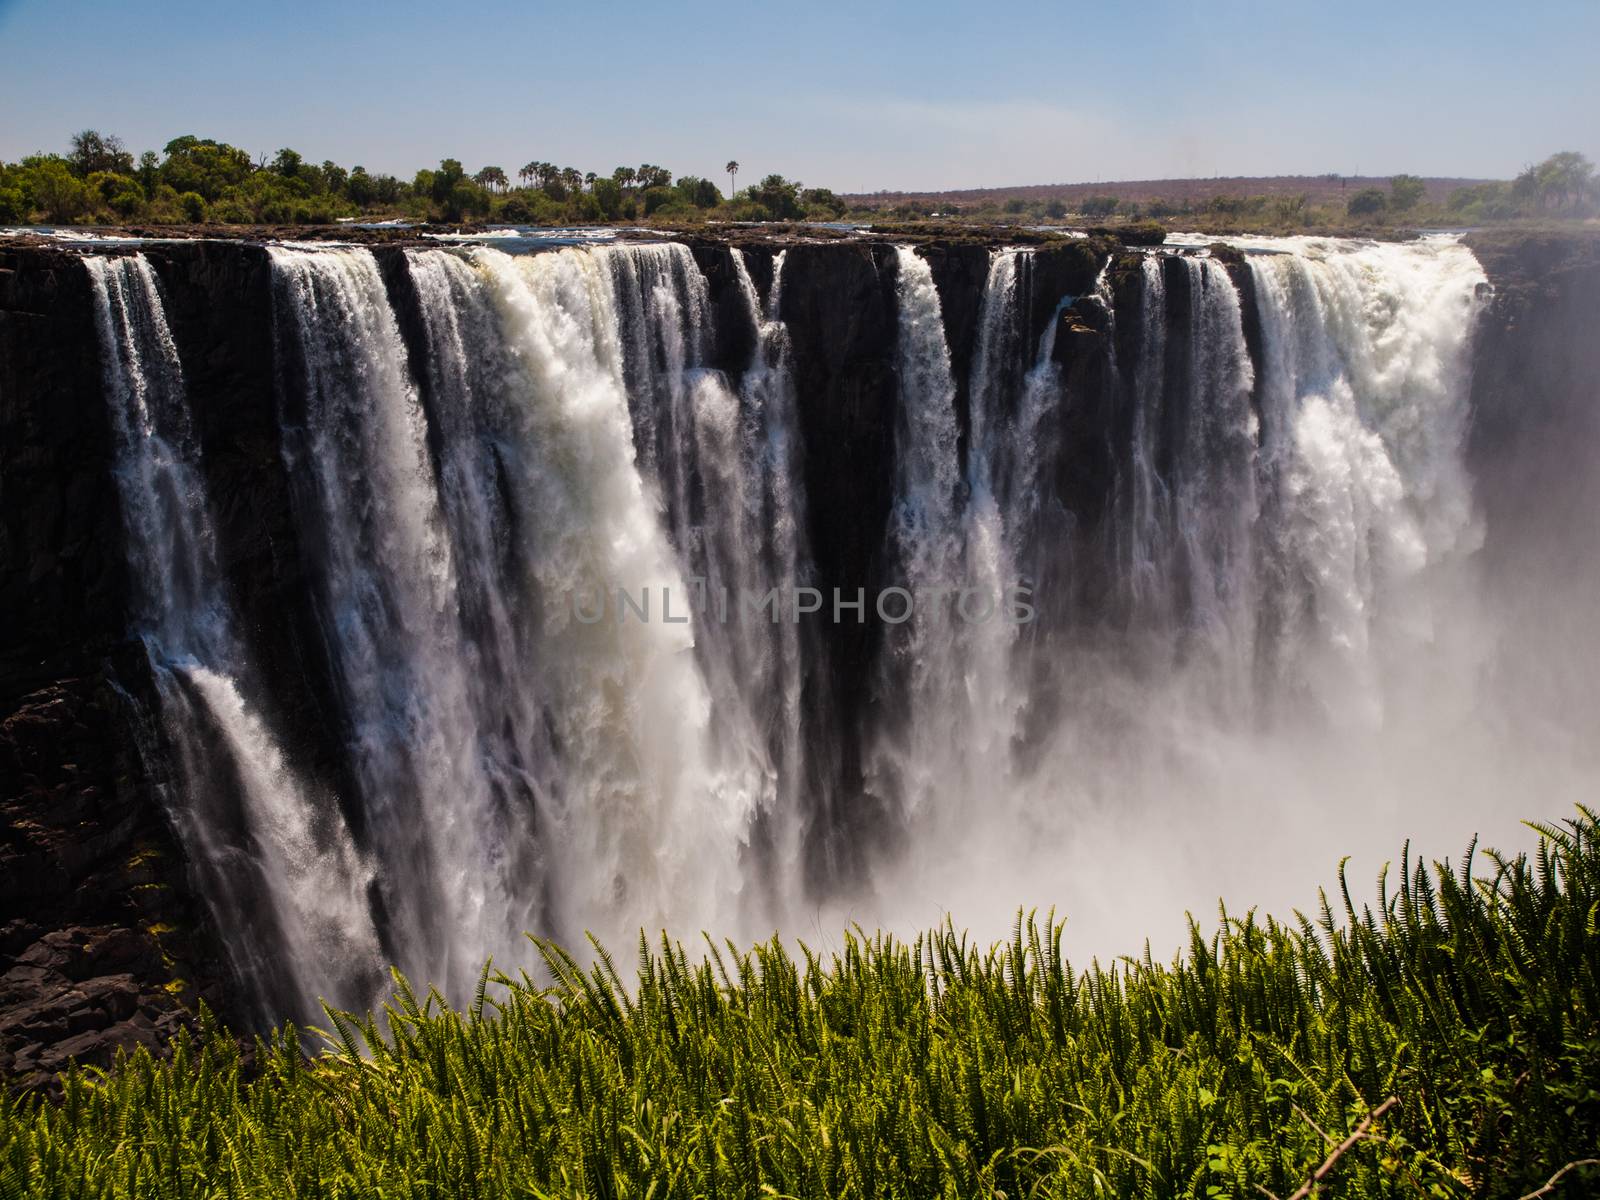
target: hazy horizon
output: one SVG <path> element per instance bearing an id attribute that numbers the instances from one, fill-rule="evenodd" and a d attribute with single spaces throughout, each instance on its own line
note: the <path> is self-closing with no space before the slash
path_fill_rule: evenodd
<path id="1" fill-rule="evenodd" d="M 757 10 L 734 18 L 700 1 L 668 12 L 626 0 L 606 22 L 549 5 L 521 9 L 493 0 L 469 22 L 443 20 L 413 1 L 322 10 L 297 0 L 265 10 L 181 0 L 154 16 L 96 0 L 0 0 L 0 44 L 9 66 L 0 83 L 0 160 L 65 148 L 83 127 L 116 134 L 137 154 L 187 132 L 228 141 L 259 157 L 290 145 L 307 157 L 406 176 L 447 156 L 513 171 L 534 158 L 601 172 L 646 161 L 721 181 L 728 158 L 742 162 L 741 182 L 776 172 L 840 192 L 927 191 L 1158 179 L 1343 174 L 1503 178 L 1561 148 L 1600 157 L 1600 82 L 1587 60 L 1600 38 L 1600 8 L 1565 2 L 1547 5 L 1539 19 L 1480 0 L 1405 6 L 1352 3 L 1333 13 L 1232 0 L 1204 11 L 1166 0 L 1137 15 L 1026 5 L 1001 21 L 940 0 L 865 10 L 828 1 L 799 17 Z"/>

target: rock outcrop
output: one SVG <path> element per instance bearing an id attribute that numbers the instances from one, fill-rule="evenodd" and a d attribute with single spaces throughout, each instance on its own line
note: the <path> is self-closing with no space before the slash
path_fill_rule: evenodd
<path id="1" fill-rule="evenodd" d="M 120 512 L 110 468 L 112 450 L 87 272 L 72 257 L 52 250 L 19 249 L 0 254 L 0 611 L 8 613 L 0 645 L 0 1076 L 39 1085 L 72 1060 L 105 1066 L 120 1045 L 154 1044 L 205 1001 L 226 1015 L 228 1002 L 216 940 L 187 887 L 183 860 L 137 747 L 139 708 L 129 697 L 143 686 L 142 651 L 125 640 L 126 583 Z"/>

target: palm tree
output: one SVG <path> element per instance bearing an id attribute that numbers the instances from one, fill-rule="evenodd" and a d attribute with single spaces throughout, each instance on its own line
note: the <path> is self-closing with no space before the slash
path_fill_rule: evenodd
<path id="1" fill-rule="evenodd" d="M 518 175 L 525 185 L 531 182 L 536 177 L 537 173 L 538 164 L 533 162 L 529 162 L 518 171 Z"/>
<path id="2" fill-rule="evenodd" d="M 735 179 L 741 165 L 735 160 L 730 160 L 725 167 L 725 171 L 730 175 L 730 190 L 729 199 L 732 200 L 735 193 Z"/>

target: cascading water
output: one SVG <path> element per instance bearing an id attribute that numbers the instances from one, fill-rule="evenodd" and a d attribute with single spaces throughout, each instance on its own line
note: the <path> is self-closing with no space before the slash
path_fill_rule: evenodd
<path id="1" fill-rule="evenodd" d="M 1227 837 L 1271 845 L 1270 828 L 1341 830 L 1357 810 L 1374 826 L 1403 829 L 1404 806 L 1450 804 L 1459 797 L 1420 769 L 1415 755 L 1440 741 L 1430 689 L 1470 690 L 1471 654 L 1439 653 L 1444 635 L 1472 641 L 1457 594 L 1474 527 L 1460 459 L 1473 298 L 1482 273 L 1459 246 L 1369 247 L 1279 245 L 1248 260 L 1261 312 L 1264 363 L 1259 384 L 1245 342 L 1239 290 L 1224 263 L 1205 256 L 1149 256 L 1139 265 L 1140 323 L 1115 377 L 1130 411 L 1107 547 L 1115 618 L 1053 640 L 1012 639 L 1004 626 L 928 625 L 889 643 L 918 657 L 902 674 L 909 682 L 958 678 L 961 686 L 909 687 L 903 701 L 930 739 L 917 758 L 930 766 L 919 802 L 940 817 L 911 821 L 901 863 L 881 868 L 873 919 L 911 928 L 950 910 L 997 928 L 1019 901 L 1059 902 L 1095 934 L 1160 930 L 1174 889 L 1200 903 L 1239 882 L 1293 899 L 1292 857 L 1190 860 L 1186 851 Z M 959 516 L 939 521 L 956 536 L 968 586 L 1000 587 L 1013 578 L 1047 579 L 1066 549 L 1051 487 L 1060 466 L 1055 414 L 1076 403 L 1054 366 L 1054 319 L 1030 357 L 1028 252 L 993 255 L 973 362 L 969 493 Z M 901 254 L 901 354 L 902 406 L 892 544 L 935 476 L 919 463 L 918 429 L 940 420 L 954 392 L 937 352 L 914 350 L 918 330 L 937 327 L 937 298 L 917 258 Z M 1166 880 L 1156 905 L 1116 888 L 1098 856 L 1106 846 L 1137 847 L 1142 873 Z M 1410 638 L 1411 657 L 1385 680 L 1372 641 L 1378 628 Z M 1386 699 L 1426 718 L 1379 722 Z M 937 741 L 959 729 L 959 750 L 941 754 Z M 1285 698 L 1310 694 L 1320 705 L 1286 709 Z M 1156 842 L 1140 832 L 1159 819 L 1167 832 Z M 1435 655 L 1457 673 L 1443 679 Z"/>
<path id="2" fill-rule="evenodd" d="M 524 813 L 494 790 L 467 668 L 455 563 L 432 478 L 422 409 L 405 369 L 405 352 L 376 263 L 366 250 L 307 250 L 271 248 L 280 355 L 299 369 L 284 378 L 285 449 L 301 527 L 316 532 L 311 570 L 364 808 L 370 848 L 377 863 L 387 949 L 405 970 L 455 991 L 470 985 L 486 955 L 512 953 L 522 931 L 536 924 L 537 893 L 525 865 L 532 846 L 517 824 Z"/>
<path id="3" fill-rule="evenodd" d="M 720 789 L 765 849 L 760 874 L 768 903 L 788 891 L 802 833 L 801 744 L 802 631 L 793 620 L 750 619 L 742 606 L 774 593 L 787 599 L 808 580 L 793 387 L 788 367 L 787 333 L 779 317 L 784 255 L 775 256 L 768 304 L 763 308 L 742 253 L 730 254 L 744 317 L 753 333 L 751 357 L 737 383 L 704 363 L 714 334 L 707 283 L 685 246 L 603 248 L 596 255 L 610 273 L 624 350 L 624 371 L 644 473 L 660 494 L 687 591 L 679 600 L 679 616 L 691 610 L 696 659 L 711 704 L 708 729 Z"/>
<path id="4" fill-rule="evenodd" d="M 410 251 L 407 262 L 426 336 L 428 418 L 404 371 L 405 351 L 375 263 L 366 251 L 273 250 L 283 327 L 294 332 L 305 374 L 306 434 L 289 452 L 306 483 L 302 520 L 322 530 L 325 619 L 340 667 L 376 857 L 392 890 L 384 896 L 396 955 L 408 969 L 460 991 L 488 954 L 514 954 L 520 930 L 628 938 L 631 929 L 692 915 L 708 924 L 735 905 L 743 883 L 738 864 L 763 783 L 750 761 L 719 753 L 712 736 L 713 696 L 696 665 L 686 586 L 635 458 L 621 332 L 641 333 L 614 305 L 632 294 L 642 304 L 641 369 L 690 377 L 660 382 L 677 435 L 692 442 L 701 412 L 694 330 L 672 289 L 675 257 L 651 246 L 636 253 L 574 251 L 520 258 L 493 251 Z M 623 608 L 621 591 L 648 616 Z"/>
<path id="5" fill-rule="evenodd" d="M 1136 379 L 1139 406 L 1155 409 L 1143 422 L 1162 426 L 1167 505 L 1157 522 L 1151 552 L 1159 563 L 1155 605 L 1164 618 L 1159 636 L 1186 660 L 1199 656 L 1213 704 L 1248 714 L 1256 589 L 1252 581 L 1252 540 L 1256 525 L 1254 462 L 1257 422 L 1250 403 L 1254 377 L 1244 338 L 1238 291 L 1224 266 L 1212 259 L 1181 257 L 1167 260 L 1167 271 L 1178 266 L 1184 278 L 1180 326 L 1160 339 L 1167 351 L 1160 378 Z"/>
<path id="6" fill-rule="evenodd" d="M 517 259 L 484 250 L 474 256 L 521 374 L 515 385 L 531 418 L 531 447 L 538 456 L 536 521 L 527 532 L 545 601 L 540 680 L 548 681 L 567 797 L 555 823 L 559 855 L 555 874 L 572 923 L 617 938 L 639 927 L 684 919 L 705 925 L 736 906 L 743 883 L 738 864 L 759 792 L 747 764 L 727 761 L 712 746 L 712 696 L 697 668 L 687 586 L 635 457 L 612 271 L 601 255 L 576 251 Z M 654 606 L 647 620 L 628 615 L 617 589 Z M 606 600 L 613 602 L 592 622 L 578 621 L 578 607 Z M 651 287 L 650 304 L 666 304 L 659 287 Z M 679 606 L 669 617 L 667 595 Z"/>
<path id="7" fill-rule="evenodd" d="M 256 687 L 215 557 L 215 540 L 182 373 L 153 270 L 143 255 L 116 259 L 88 258 L 109 404 L 117 445 L 116 474 L 126 530 L 136 635 L 142 639 L 160 698 L 160 727 L 175 767 L 167 794 L 168 808 L 245 990 L 267 1019 L 318 1017 L 322 997 L 342 1003 L 371 1002 L 382 977 L 382 962 L 365 895 L 371 871 L 354 851 L 337 805 L 307 788 L 291 768 L 267 720 L 247 696 Z"/>
<path id="8" fill-rule="evenodd" d="M 978 790 L 993 787 L 1008 774 L 1012 719 L 1004 693 L 1009 676 L 1009 632 L 964 624 L 959 610 L 961 589 L 968 586 L 992 601 L 1009 572 L 1002 538 L 991 536 L 999 521 L 982 452 L 974 455 L 975 494 L 964 508 L 955 385 L 938 292 L 928 263 L 909 246 L 896 249 L 898 314 L 897 369 L 899 377 L 893 505 L 888 533 L 892 572 L 915 602 L 908 621 L 888 628 L 878 684 L 890 722 L 874 748 L 873 785 L 891 794 L 912 823 L 964 824 L 976 817 L 969 804 Z M 1000 298 L 984 307 L 980 363 L 994 352 L 991 323 L 998 322 L 1012 295 L 1015 262 L 1005 255 L 991 269 L 990 294 Z M 974 415 L 974 443 L 989 436 L 992 423 Z M 995 388 L 984 387 L 984 401 L 993 401 Z"/>
<path id="9" fill-rule="evenodd" d="M 1482 540 L 1461 453 L 1466 430 L 1469 342 L 1481 270 L 1469 252 L 1458 246 L 1344 248 L 1307 241 L 1295 253 L 1252 257 L 1266 360 L 1262 390 L 1264 484 L 1272 493 L 1272 538 L 1276 552 L 1277 672 L 1287 685 L 1313 697 L 1321 711 L 1336 721 L 1377 725 L 1384 713 L 1383 662 L 1409 659 L 1416 644 L 1447 632 L 1437 621 L 1437 606 L 1453 589 L 1434 587 L 1438 576 L 1455 574 Z M 1435 689 L 1434 703 L 1461 690 L 1461 680 Z M 1461 661 L 1457 655 L 1435 655 L 1435 661 Z"/>
<path id="10" fill-rule="evenodd" d="M 1044 250 L 992 253 L 965 380 L 958 380 L 930 260 L 896 249 L 892 498 L 875 572 L 917 596 L 911 620 L 882 625 L 865 730 L 843 729 L 820 682 L 825 630 L 783 610 L 815 577 L 802 467 L 806 406 L 783 309 L 785 254 L 777 253 L 765 303 L 740 250 L 710 279 L 683 245 L 620 245 L 511 256 L 487 247 L 404 250 L 382 270 L 367 249 L 271 247 L 285 460 L 349 769 L 359 853 L 315 788 L 295 781 L 249 700 L 255 689 L 214 565 L 175 360 L 148 265 L 93 265 L 120 429 L 131 560 L 152 600 L 141 612 L 180 766 L 219 728 L 241 787 L 238 815 L 173 804 L 221 920 L 268 895 L 272 916 L 241 967 L 281 1015 L 270 971 L 292 961 L 295 995 L 362 999 L 381 958 L 462 998 L 487 956 L 523 963 L 522 931 L 627 943 L 641 926 L 748 934 L 845 917 L 906 930 L 949 910 L 981 929 L 1001 928 L 1019 903 L 1057 902 L 1106 946 L 1135 931 L 1171 932 L 1171 907 L 1237 889 L 1272 903 L 1303 900 L 1303 859 L 1282 853 L 1291 836 L 1321 840 L 1357 819 L 1388 847 L 1405 805 L 1489 808 L 1493 780 L 1430 759 L 1479 735 L 1483 618 L 1470 603 L 1477 525 L 1461 454 L 1477 263 L 1454 244 L 1247 243 L 1244 262 L 1170 251 L 1110 263 L 1089 297 L 1048 295 Z M 822 894 L 799 864 L 852 796 L 816 794 L 828 738 L 859 738 L 866 787 L 899 822 L 858 891 Z M 1085 375 L 1063 369 L 1092 344 L 1109 360 L 1106 510 L 1090 539 L 1067 498 Z M 1006 596 L 1031 583 L 1037 624 L 1005 620 Z M 1110 846 L 1163 887 L 1129 896 Z M 1083 570 L 1105 594 L 1061 601 Z M 1245 338 L 1249 292 L 1261 327 L 1254 362 Z M 777 621 L 743 606 L 775 594 Z"/>

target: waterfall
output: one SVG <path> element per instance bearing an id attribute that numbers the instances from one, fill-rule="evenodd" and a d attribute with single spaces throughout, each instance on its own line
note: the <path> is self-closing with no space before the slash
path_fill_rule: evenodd
<path id="1" fill-rule="evenodd" d="M 687 514 L 690 461 L 681 451 L 692 436 L 691 394 L 699 376 L 691 371 L 704 362 L 710 308 L 706 284 L 688 248 L 675 244 L 599 248 L 596 253 L 610 280 L 630 410 L 644 471 L 657 473 L 673 524 L 681 529 L 693 519 Z"/>
<path id="2" fill-rule="evenodd" d="M 375 859 L 388 946 L 403 969 L 460 995 L 490 953 L 513 954 L 524 929 L 535 927 L 537 892 L 524 867 L 528 840 L 517 836 L 517 812 L 493 786 L 463 638 L 456 563 L 435 490 L 422 409 L 406 369 L 405 350 L 375 261 L 366 249 L 311 250 L 273 247 L 274 301 L 281 359 L 299 369 L 285 378 L 285 453 L 323 626 Z"/>
<path id="3" fill-rule="evenodd" d="M 1164 421 L 1162 406 L 1165 390 L 1166 305 L 1164 258 L 1152 254 L 1141 260 L 1141 318 L 1137 357 L 1132 365 L 1133 409 L 1126 489 L 1119 496 L 1118 526 L 1119 572 L 1125 583 L 1126 620 L 1159 626 L 1168 614 L 1161 612 L 1160 584 L 1163 574 L 1161 545 L 1170 501 L 1164 478 L 1158 469 L 1159 437 Z"/>
<path id="4" fill-rule="evenodd" d="M 246 992 L 265 1019 L 317 1017 L 322 998 L 341 1004 L 369 1004 L 382 977 L 382 962 L 365 895 L 372 871 L 353 848 L 336 803 L 307 786 L 290 767 L 270 723 L 249 697 L 258 691 L 216 558 L 216 541 L 180 364 L 153 269 L 143 255 L 115 259 L 85 258 L 92 286 L 107 395 L 116 442 L 116 477 L 125 523 L 136 635 L 143 641 L 160 699 L 160 728 L 175 769 L 165 793 L 167 808 Z M 158 762 L 161 752 L 150 746 L 146 757 Z"/>
<path id="5" fill-rule="evenodd" d="M 740 383 L 736 405 L 729 405 L 726 386 L 718 372 L 701 376 L 708 402 L 701 411 L 696 445 L 708 500 L 703 510 L 709 523 L 723 526 L 702 569 L 710 594 L 700 642 L 720 713 L 735 709 L 740 719 L 728 721 L 764 780 L 759 812 L 769 844 L 769 905 L 795 893 L 806 817 L 802 701 L 803 671 L 812 649 L 805 629 L 796 621 L 722 623 L 724 591 L 746 598 L 770 593 L 792 595 L 813 581 L 805 521 L 801 452 L 787 329 L 780 318 L 785 251 L 774 255 L 768 303 L 762 306 L 742 250 L 730 254 L 744 313 L 757 334 Z"/>
<path id="6" fill-rule="evenodd" d="M 139 623 L 160 688 L 175 820 L 220 923 L 244 925 L 239 967 L 270 1013 L 306 1012 L 317 996 L 368 996 L 382 960 L 463 999 L 486 958 L 525 963 L 523 931 L 623 945 L 642 927 L 747 935 L 837 915 L 907 929 L 950 909 L 991 928 L 1021 903 L 1062 901 L 1091 931 L 1160 922 L 1167 908 L 1106 886 L 1108 845 L 1199 904 L 1249 865 L 1268 892 L 1287 828 L 1321 831 L 1359 811 L 1374 829 L 1447 791 L 1429 757 L 1478 735 L 1485 630 L 1471 600 L 1478 524 L 1462 459 L 1470 333 L 1481 270 L 1460 246 L 1275 240 L 1245 244 L 1245 258 L 1165 251 L 1111 260 L 1085 296 L 1049 293 L 1068 268 L 1045 248 L 992 252 L 966 357 L 953 352 L 933 264 L 909 246 L 894 249 L 890 503 L 865 580 L 914 595 L 904 622 L 876 620 L 859 730 L 829 694 L 830 612 L 799 621 L 785 605 L 816 580 L 804 475 L 830 448 L 803 445 L 817 364 L 797 359 L 812 277 L 776 253 L 765 299 L 747 253 L 625 243 L 512 256 L 487 246 L 397 249 L 270 247 L 282 445 L 320 657 L 357 846 L 325 786 L 292 773 L 225 595 L 177 358 L 149 264 L 93 259 Z M 860 888 L 821 884 L 804 863 L 851 824 L 853 803 L 882 814 Z M 1085 476 L 1105 480 L 1104 510 L 1075 510 L 1083 446 L 1098 435 Z M 1261 853 L 1216 855 L 1226 829 Z M 1007 603 L 1031 585 L 1034 621 Z M 746 606 L 777 595 L 777 621 Z"/>
<path id="7" fill-rule="evenodd" d="M 1332 719 L 1375 725 L 1384 718 L 1386 661 L 1391 668 L 1440 635 L 1441 596 L 1432 577 L 1464 561 L 1482 542 L 1461 452 L 1466 429 L 1470 339 L 1482 271 L 1468 250 L 1455 244 L 1346 246 L 1310 241 L 1289 254 L 1252 256 L 1265 359 L 1262 387 L 1264 486 L 1270 493 L 1277 596 L 1274 646 L 1280 680 L 1311 695 Z"/>
<path id="8" fill-rule="evenodd" d="M 595 252 L 611 277 L 624 353 L 624 372 L 644 474 L 661 496 L 667 525 L 692 606 L 695 654 L 710 703 L 707 728 L 720 785 L 768 845 L 762 872 L 769 903 L 785 891 L 798 862 L 802 804 L 801 690 L 804 632 L 796 622 L 750 619 L 740 604 L 775 591 L 786 597 L 809 581 L 793 385 L 789 370 L 787 332 L 779 316 L 784 254 L 775 255 L 769 302 L 762 306 L 742 252 L 728 252 L 744 317 L 754 334 L 751 356 L 737 381 L 704 364 L 714 332 L 707 282 L 685 246 L 608 247 Z"/>
<path id="9" fill-rule="evenodd" d="M 874 748 L 876 788 L 898 794 L 900 805 L 910 818 L 931 819 L 967 802 L 976 780 L 984 778 L 996 755 L 980 751 L 969 672 L 989 664 L 969 662 L 969 643 L 957 612 L 957 590 L 967 584 L 956 392 L 938 292 L 928 263 L 909 246 L 896 247 L 898 322 L 896 357 L 898 388 L 894 498 L 887 538 L 893 576 L 916 600 L 909 620 L 886 630 L 885 662 L 881 665 L 879 687 L 892 720 Z M 989 750 L 1002 751 L 1008 734 L 1004 729 Z"/>

